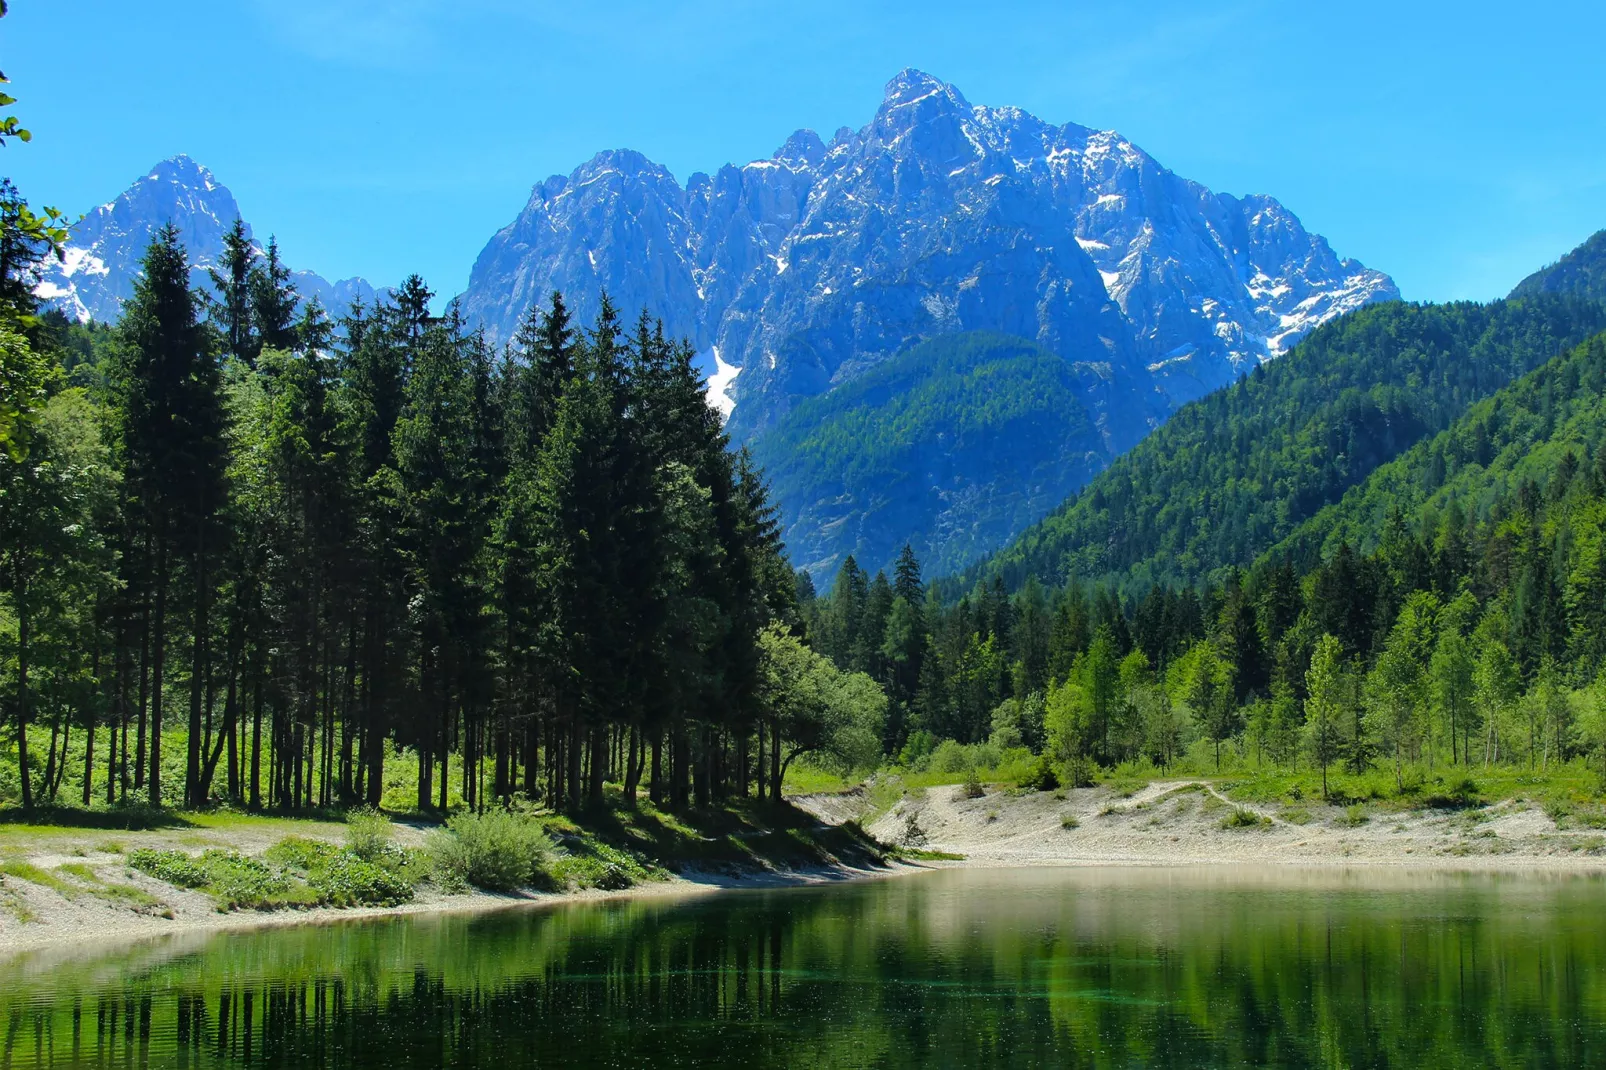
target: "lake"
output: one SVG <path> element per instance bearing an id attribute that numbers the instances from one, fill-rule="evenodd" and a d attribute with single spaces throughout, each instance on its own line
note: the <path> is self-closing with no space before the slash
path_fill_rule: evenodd
<path id="1" fill-rule="evenodd" d="M 606 901 L 466 916 L 422 916 L 171 938 L 99 953 L 51 951 L 0 960 L 0 1067 L 761 1067 L 1432 1067 L 1580 1067 L 1606 1065 L 1606 881 L 1594 876 L 1471 874 L 1425 871 L 1203 868 L 1046 868 L 1015 870 L 962 869 L 827 887 Z"/>

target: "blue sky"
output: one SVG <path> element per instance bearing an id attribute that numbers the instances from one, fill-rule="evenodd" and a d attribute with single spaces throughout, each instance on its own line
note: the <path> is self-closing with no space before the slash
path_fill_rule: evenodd
<path id="1" fill-rule="evenodd" d="M 1018 105 L 1046 119 L 1119 130 L 1176 172 L 1225 192 L 1274 194 L 1343 253 L 1393 274 L 1408 299 L 1490 298 L 1606 224 L 1606 86 L 1598 74 L 1606 11 L 1600 2 L 1452 3 L 965 3 L 776 3 L 417 0 L 15 0 L 0 27 L 0 53 L 35 143 L 4 148 L 6 170 L 32 199 L 76 213 L 111 198 L 160 158 L 184 151 L 210 167 L 233 192 L 258 233 L 274 232 L 294 266 L 388 284 L 415 269 L 445 294 L 461 290 L 478 249 L 522 207 L 532 184 L 605 148 L 631 146 L 664 163 L 679 177 L 770 154 L 793 129 L 863 125 L 895 71 L 913 65 L 956 84 L 973 103 Z"/>

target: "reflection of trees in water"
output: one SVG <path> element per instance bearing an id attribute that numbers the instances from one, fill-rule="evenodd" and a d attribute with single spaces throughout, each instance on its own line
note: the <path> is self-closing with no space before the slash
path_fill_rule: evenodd
<path id="1" fill-rule="evenodd" d="M 1601 883 L 1439 879 L 1379 888 L 1332 881 L 1314 887 L 1056 873 L 1019 875 L 963 873 L 804 892 L 747 894 L 684 902 L 617 903 L 469 918 L 404 919 L 221 936 L 191 949 L 133 948 L 97 961 L 55 965 L 33 977 L 24 961 L 0 988 L 0 1066 L 200 1066 L 510 1067 L 522 1065 L 928 1066 L 932 1065 L 1195 1066 L 1226 1065 L 1583 1066 L 1606 1037 L 1606 937 L 1596 925 Z"/>

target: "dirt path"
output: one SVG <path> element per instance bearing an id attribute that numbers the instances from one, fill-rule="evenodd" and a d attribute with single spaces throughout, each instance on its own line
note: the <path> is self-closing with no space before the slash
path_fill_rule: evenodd
<path id="1" fill-rule="evenodd" d="M 982 798 L 967 798 L 961 787 L 945 786 L 905 795 L 885 812 L 874 812 L 867 791 L 801 797 L 793 801 L 825 820 L 859 819 L 877 839 L 965 855 L 966 863 L 995 865 L 1225 863 L 1378 864 L 1467 868 L 1606 868 L 1606 837 L 1596 830 L 1561 829 L 1536 805 L 1510 802 L 1468 811 L 1353 811 L 1316 802 L 1289 806 L 1247 804 L 1228 799 L 1205 780 L 1160 780 L 1124 796 L 1104 787 L 1057 792 L 1016 794 L 990 787 Z"/>

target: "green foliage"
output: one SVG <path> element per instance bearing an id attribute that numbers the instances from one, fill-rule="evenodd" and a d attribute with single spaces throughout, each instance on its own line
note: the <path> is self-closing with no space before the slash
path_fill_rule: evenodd
<path id="1" fill-rule="evenodd" d="M 280 840 L 263 854 L 266 860 L 282 867 L 304 871 L 310 871 L 325 865 L 339 852 L 339 848 L 329 842 L 298 836 L 291 836 Z"/>
<path id="2" fill-rule="evenodd" d="M 333 844 L 300 837 L 286 837 L 271 847 L 262 860 L 229 851 L 209 850 L 196 857 L 174 850 L 136 849 L 127 856 L 129 867 L 179 887 L 199 889 L 212 896 L 220 910 L 254 909 L 321 904 L 335 906 L 390 906 L 412 900 L 412 882 L 398 868 L 379 865 L 360 859 Z"/>
<path id="3" fill-rule="evenodd" d="M 465 811 L 448 818 L 446 827 L 431 834 L 428 852 L 436 881 L 449 889 L 470 885 L 491 891 L 514 891 L 538 882 L 554 851 L 554 844 L 540 824 L 525 815 L 497 809 L 480 814 Z"/>
<path id="4" fill-rule="evenodd" d="M 161 881 L 183 888 L 200 888 L 209 883 L 209 873 L 197 858 L 180 851 L 139 848 L 128 853 L 126 860 L 129 867 Z"/>
<path id="5" fill-rule="evenodd" d="M 864 673 L 845 673 L 784 629 L 773 626 L 760 633 L 759 700 L 788 744 L 780 766 L 783 777 L 788 765 L 802 755 L 829 770 L 844 772 L 873 768 L 882 753 L 882 736 L 887 714 L 887 698 L 881 688 Z"/>
<path id="6" fill-rule="evenodd" d="M 971 799 L 982 798 L 986 792 L 978 771 L 974 766 L 966 771 L 962 790 L 965 797 Z"/>
<path id="7" fill-rule="evenodd" d="M 335 906 L 390 906 L 411 901 L 414 894 L 412 885 L 402 874 L 339 850 L 309 871 L 307 882 L 322 903 Z"/>
<path id="8" fill-rule="evenodd" d="M 174 850 L 146 849 L 130 851 L 126 861 L 131 868 L 178 887 L 203 890 L 215 900 L 219 910 L 262 909 L 283 905 L 288 901 L 306 901 L 303 897 L 285 897 L 292 887 L 290 879 L 263 861 L 232 851 L 209 849 L 198 857 Z"/>
<path id="9" fill-rule="evenodd" d="M 593 888 L 605 891 L 623 890 L 652 877 L 652 871 L 631 855 L 603 842 L 575 840 L 570 842 L 548 867 L 549 877 L 560 887 Z"/>

